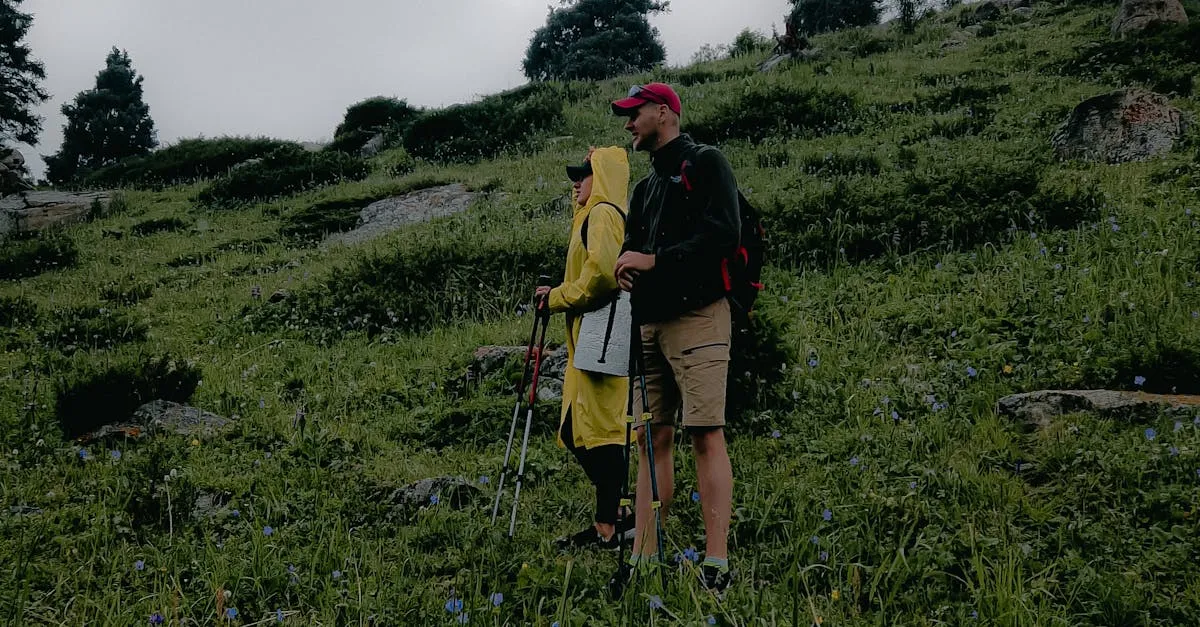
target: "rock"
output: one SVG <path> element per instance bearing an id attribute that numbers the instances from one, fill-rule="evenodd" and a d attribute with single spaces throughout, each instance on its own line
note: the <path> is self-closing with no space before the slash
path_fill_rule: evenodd
<path id="1" fill-rule="evenodd" d="M 34 189 L 33 184 L 27 179 L 28 171 L 25 167 L 25 160 L 23 154 L 18 149 L 7 147 L 0 147 L 0 195 L 9 194 Z"/>
<path id="2" fill-rule="evenodd" d="M 485 346 L 476 350 L 471 370 L 479 377 L 484 377 L 501 369 L 510 356 L 517 355 L 523 361 L 526 347 L 520 346 Z M 540 376 L 560 379 L 564 379 L 567 360 L 567 350 L 565 344 L 557 347 L 546 346 L 547 353 L 542 362 L 540 370 Z"/>
<path id="3" fill-rule="evenodd" d="M 406 515 L 412 515 L 421 508 L 430 507 L 448 507 L 452 509 L 463 509 L 482 491 L 463 477 L 445 476 L 421 480 L 392 492 L 385 500 Z"/>
<path id="4" fill-rule="evenodd" d="M 230 494 L 226 492 L 202 492 L 196 499 L 191 511 L 191 516 L 193 520 L 200 521 L 215 518 L 228 509 L 228 505 L 230 498 Z"/>
<path id="5" fill-rule="evenodd" d="M 997 410 L 999 414 L 1022 422 L 1032 428 L 1044 428 L 1050 425 L 1054 417 L 1074 412 L 1090 412 L 1106 419 L 1125 421 L 1143 421 L 1156 419 L 1165 413 L 1169 415 L 1192 416 L 1200 407 L 1200 396 L 1162 395 L 1133 392 L 1102 390 L 1047 390 L 1006 396 L 998 401 Z"/>
<path id="6" fill-rule="evenodd" d="M 413 192 L 405 195 L 384 199 L 370 204 L 362 210 L 358 227 L 351 231 L 331 236 L 325 242 L 330 243 L 353 244 L 368 241 L 408 225 L 427 221 L 465 211 L 476 197 L 475 193 L 469 192 L 464 184 L 452 184 Z"/>
<path id="7" fill-rule="evenodd" d="M 94 203 L 98 203 L 102 213 L 107 207 L 111 196 L 109 192 L 95 192 L 73 193 L 50 191 L 35 191 L 0 197 L 0 213 L 6 214 L 13 224 L 12 230 L 38 230 L 50 227 L 77 223 L 86 220 Z"/>
<path id="8" fill-rule="evenodd" d="M 1056 130 L 1051 140 L 1059 159 L 1078 159 L 1095 162 L 1118 163 L 1143 160 L 1170 151 L 1186 132 L 1187 123 L 1180 110 L 1170 105 L 1166 96 L 1140 89 L 1124 89 L 1090 98 L 1076 107 L 1065 122 Z"/>
<path id="9" fill-rule="evenodd" d="M 43 510 L 39 508 L 24 505 L 9 506 L 9 514 L 14 517 L 28 516 L 32 516 L 41 514 Z"/>
<path id="10" fill-rule="evenodd" d="M 1127 35 L 1139 32 L 1154 24 L 1188 24 L 1188 18 L 1181 0 L 1123 0 L 1114 19 L 1111 30 L 1112 37 L 1123 38 Z"/>
<path id="11" fill-rule="evenodd" d="M 360 156 L 363 158 L 368 158 L 377 154 L 383 150 L 384 144 L 384 135 L 379 133 L 370 138 L 363 146 L 360 150 Z"/>
<path id="12" fill-rule="evenodd" d="M 965 46 L 965 42 L 959 39 L 952 38 L 946 40 L 942 42 L 941 47 L 943 49 L 959 49 Z"/>
<path id="13" fill-rule="evenodd" d="M 820 60 L 824 55 L 823 49 L 819 48 L 807 48 L 789 53 L 780 53 L 774 55 L 759 65 L 758 71 L 763 72 L 768 72 L 784 62 L 795 60 L 809 62 Z"/>
<path id="14" fill-rule="evenodd" d="M 980 3 L 972 10 L 964 12 L 960 18 L 960 26 L 978 25 L 999 19 L 1007 12 L 1030 6 L 1030 0 L 987 0 Z"/>
<path id="15" fill-rule="evenodd" d="M 539 381 L 537 395 L 538 400 L 545 401 L 554 401 L 562 399 L 563 389 L 564 384 L 562 380 L 551 378 L 547 378 L 539 377 Z"/>
<path id="16" fill-rule="evenodd" d="M 965 27 L 963 30 L 971 35 L 976 36 L 983 30 L 983 26 L 978 24 Z"/>
<path id="17" fill-rule="evenodd" d="M 276 303 L 281 302 L 287 300 L 290 296 L 290 292 L 283 289 L 279 289 L 272 293 L 268 300 L 269 303 Z"/>
<path id="18" fill-rule="evenodd" d="M 232 424 L 230 420 L 200 409 L 164 400 L 156 400 L 145 404 L 138 408 L 128 422 L 106 425 L 78 439 L 83 443 L 115 435 L 134 438 L 163 433 L 194 437 L 210 437 L 220 433 Z"/>
<path id="19" fill-rule="evenodd" d="M 1016 16 L 1028 19 L 1034 14 L 1034 8 L 1025 6 L 1027 7 L 1018 7 L 1013 9 L 1012 13 Z"/>

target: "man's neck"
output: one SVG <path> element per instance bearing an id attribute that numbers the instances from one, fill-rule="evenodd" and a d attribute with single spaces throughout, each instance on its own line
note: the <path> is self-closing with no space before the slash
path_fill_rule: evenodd
<path id="1" fill-rule="evenodd" d="M 661 134 L 660 132 L 658 141 L 652 153 L 656 153 L 663 148 L 679 137 L 681 133 L 679 129 L 674 129 Z"/>

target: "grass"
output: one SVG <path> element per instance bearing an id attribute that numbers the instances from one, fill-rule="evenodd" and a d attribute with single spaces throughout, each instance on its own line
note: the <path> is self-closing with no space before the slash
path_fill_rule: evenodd
<path id="1" fill-rule="evenodd" d="M 5 351 L 0 356 L 0 617 L 18 624 L 143 624 L 156 612 L 172 624 L 274 621 L 279 610 L 286 624 L 448 624 L 465 612 L 472 624 L 697 624 L 754 625 L 844 624 L 963 625 L 1193 624 L 1200 618 L 1197 493 L 1200 425 L 1166 417 L 1129 425 L 1073 414 L 1034 434 L 996 414 L 995 403 L 1005 394 L 1054 387 L 1104 387 L 1196 392 L 1200 365 L 1200 289 L 1196 284 L 1200 204 L 1190 172 L 1196 144 L 1156 162 L 1108 166 L 1053 162 L 1048 135 L 1077 102 L 1118 86 L 1045 70 L 1074 60 L 1081 45 L 1106 39 L 1111 8 L 1071 7 L 1051 15 L 1038 9 L 1029 25 L 1001 24 L 994 35 L 944 52 L 955 15 L 923 23 L 911 37 L 872 28 L 817 37 L 828 57 L 758 76 L 752 55 L 691 68 L 681 92 L 690 119 L 720 120 L 742 96 L 776 85 L 853 97 L 855 132 L 732 136 L 722 145 L 751 200 L 766 212 L 773 257 L 760 307 L 765 318 L 786 322 L 778 388 L 786 401 L 739 415 L 730 443 L 736 481 L 731 546 L 738 577 L 722 603 L 700 590 L 687 561 L 635 585 L 618 604 L 606 601 L 601 590 L 615 563 L 612 555 L 555 552 L 552 539 L 587 524 L 592 496 L 582 472 L 550 436 L 557 405 L 540 405 L 513 541 L 488 524 L 512 400 L 513 367 L 482 380 L 465 378 L 475 347 L 525 342 L 528 319 L 515 313 L 539 265 L 557 267 L 568 223 L 562 167 L 594 145 L 626 143 L 606 103 L 649 75 L 599 83 L 563 108 L 564 132 L 476 164 L 414 163 L 411 174 L 377 166 L 410 158 L 384 152 L 368 177 L 234 210 L 206 210 L 190 201 L 205 184 L 126 193 L 123 211 L 67 230 L 74 263 L 11 271 L 0 285 Z M 1044 230 L 1022 221 L 953 238 L 906 230 L 923 244 L 891 240 L 888 207 L 859 215 L 807 213 L 839 181 L 869 198 L 898 198 L 947 220 L 976 208 L 919 182 L 965 171 L 964 189 L 985 188 L 991 170 L 1024 184 L 1020 163 L 1043 193 L 1087 190 L 1091 212 Z M 286 236 L 308 209 L 422 185 L 413 181 L 457 181 L 492 192 L 467 211 L 354 247 L 310 247 Z M 140 395 L 168 358 L 185 367 L 168 393 L 235 420 L 228 435 L 199 439 L 170 436 L 80 445 L 70 439 L 85 391 L 115 386 Z M 466 476 L 481 492 L 461 511 L 440 503 L 400 517 L 382 497 L 412 481 L 440 475 Z M 667 554 L 704 547 L 692 453 L 681 441 Z M 856 257 L 794 244 L 831 225 L 877 247 Z M 959 135 L 935 124 L 986 106 L 987 120 Z M 400 325 L 374 307 L 402 306 L 423 319 Z M 314 306 L 269 324 L 271 310 L 298 302 Z M 65 311 L 91 328 L 86 338 L 63 326 Z M 63 390 L 77 391 L 67 415 L 58 404 Z M 1200 102 L 1181 96 L 1174 104 L 1194 114 Z M 218 504 L 209 512 L 192 512 L 200 496 Z M 278 289 L 291 293 L 281 304 L 265 302 Z M 645 155 L 634 155 L 635 174 L 649 167 Z M 563 341 L 558 317 L 549 341 Z M 147 233 L 113 240 L 106 232 Z"/>

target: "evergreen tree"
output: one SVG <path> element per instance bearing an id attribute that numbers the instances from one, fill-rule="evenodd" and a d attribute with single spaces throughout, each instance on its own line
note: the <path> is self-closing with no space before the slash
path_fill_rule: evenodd
<path id="1" fill-rule="evenodd" d="M 22 43 L 32 22 L 32 16 L 17 10 L 22 0 L 0 0 L 0 141 L 16 141 L 34 145 L 41 130 L 41 118 L 33 114 L 32 107 L 46 100 L 49 96 L 40 88 L 40 82 L 46 78 L 43 65 L 32 58 L 30 49 Z"/>
<path id="2" fill-rule="evenodd" d="M 666 54 L 657 30 L 649 25 L 648 16 L 668 11 L 669 2 L 658 0 L 561 0 L 563 6 L 551 9 L 546 25 L 536 31 L 529 45 L 523 64 L 523 72 L 530 80 L 597 80 L 621 74 L 647 70 L 664 61 Z"/>
<path id="3" fill-rule="evenodd" d="M 797 32 L 808 35 L 854 27 L 873 25 L 878 23 L 881 13 L 880 0 L 791 0 L 794 8 L 788 20 L 795 28 Z"/>
<path id="4" fill-rule="evenodd" d="M 90 171 L 113 164 L 125 158 L 149 153 L 157 144 L 153 121 L 149 114 L 149 107 L 143 100 L 142 77 L 137 74 L 127 53 L 114 47 L 106 59 L 106 67 L 97 74 L 95 88 L 78 93 L 73 102 L 63 106 L 62 111 L 67 119 L 62 147 L 56 155 L 46 157 L 47 177 L 52 183 L 63 183 Z"/>

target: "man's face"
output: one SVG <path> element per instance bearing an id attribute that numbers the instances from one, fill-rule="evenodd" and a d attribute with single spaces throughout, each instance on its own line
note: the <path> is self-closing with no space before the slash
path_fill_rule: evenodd
<path id="1" fill-rule="evenodd" d="M 585 205 L 589 199 L 592 191 L 593 180 L 594 176 L 590 175 L 579 181 L 574 181 L 573 186 L 576 204 Z"/>
<path id="2" fill-rule="evenodd" d="M 661 117 L 660 112 L 665 106 L 652 103 L 647 103 L 634 111 L 628 118 L 625 128 L 631 134 L 632 146 L 635 151 L 652 151 L 656 149 L 658 141 L 658 128 Z"/>

